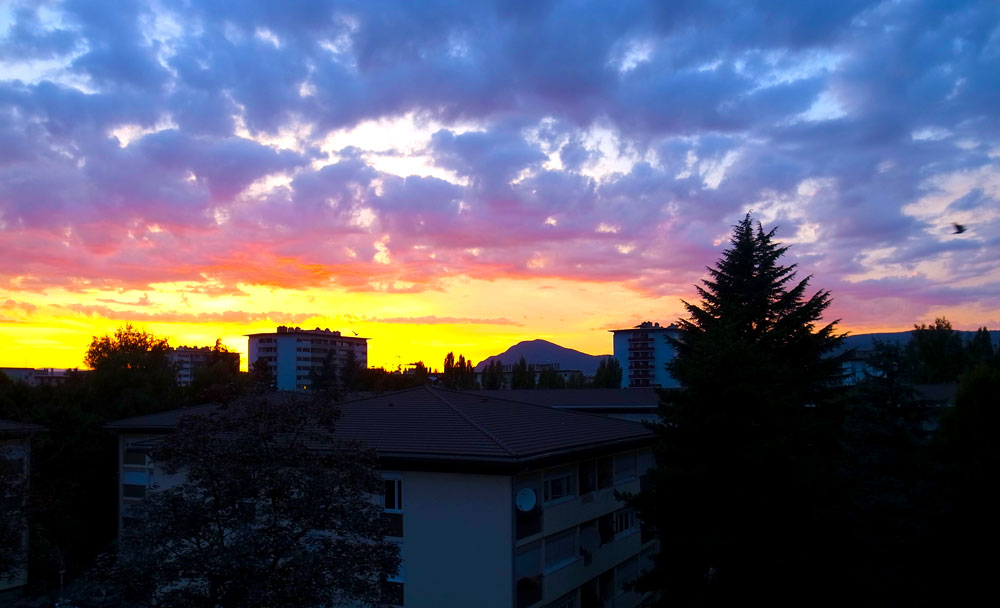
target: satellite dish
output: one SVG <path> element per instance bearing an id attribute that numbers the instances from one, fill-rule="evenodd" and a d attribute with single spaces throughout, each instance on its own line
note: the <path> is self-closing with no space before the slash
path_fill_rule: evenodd
<path id="1" fill-rule="evenodd" d="M 582 550 L 592 553 L 600 547 L 600 534 L 595 526 L 589 526 L 580 528 L 579 544 Z"/>
<path id="2" fill-rule="evenodd" d="M 515 500 L 515 505 L 518 510 L 522 512 L 529 512 L 533 510 L 537 503 L 536 492 L 530 488 L 523 488 L 516 493 Z"/>

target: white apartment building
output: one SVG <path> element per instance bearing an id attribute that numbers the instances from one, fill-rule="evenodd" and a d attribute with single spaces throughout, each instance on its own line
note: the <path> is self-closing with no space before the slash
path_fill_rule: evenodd
<path id="1" fill-rule="evenodd" d="M 273 333 L 248 334 L 248 363 L 251 367 L 261 360 L 267 362 L 274 376 L 278 391 L 307 390 L 312 383 L 311 379 L 323 366 L 324 360 L 331 353 L 338 372 L 349 359 L 349 353 L 353 353 L 356 362 L 363 368 L 367 367 L 367 338 L 343 336 L 341 332 L 324 329 L 304 330 L 298 327 L 278 326 Z"/>
<path id="2" fill-rule="evenodd" d="M 666 337 L 677 338 L 680 334 L 679 328 L 674 324 L 664 327 L 658 323 L 644 322 L 632 328 L 610 330 L 613 335 L 614 356 L 622 368 L 622 388 L 652 387 L 657 388 L 677 388 L 681 386 L 667 370 L 666 365 L 676 354 Z"/>
<path id="3" fill-rule="evenodd" d="M 638 492 L 645 471 L 652 465 L 653 432 L 633 422 L 525 403 L 468 392 L 449 391 L 426 386 L 341 404 L 335 436 L 360 441 L 375 449 L 386 484 L 383 506 L 401 550 L 402 566 L 395 580 L 402 606 L 416 608 L 471 606 L 482 608 L 632 608 L 649 604 L 651 597 L 626 590 L 625 585 L 650 566 L 657 544 L 649 530 L 642 528 L 634 511 L 615 499 L 615 492 Z M 108 425 L 119 434 L 120 470 L 119 498 L 123 512 L 156 484 L 174 482 L 162 476 L 148 456 L 151 438 L 172 431 L 185 413 L 207 411 L 212 406 L 132 418 Z"/>

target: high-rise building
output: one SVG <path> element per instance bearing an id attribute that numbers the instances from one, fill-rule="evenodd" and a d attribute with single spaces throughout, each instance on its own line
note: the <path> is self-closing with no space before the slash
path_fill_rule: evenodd
<path id="1" fill-rule="evenodd" d="M 660 324 L 646 321 L 632 328 L 611 330 L 613 336 L 614 356 L 623 370 L 621 388 L 645 387 L 676 388 L 681 385 L 667 372 L 666 364 L 676 355 L 666 337 L 678 338 L 680 334 L 679 326 L 672 324 L 665 327 Z"/>
<path id="2" fill-rule="evenodd" d="M 367 367 L 367 338 L 342 336 L 341 332 L 324 329 L 304 330 L 298 327 L 279 326 L 274 333 L 249 334 L 248 363 L 251 367 L 264 361 L 270 368 L 278 390 L 308 390 L 315 375 L 321 371 L 328 356 L 339 375 L 352 354 L 357 365 L 363 368 Z"/>

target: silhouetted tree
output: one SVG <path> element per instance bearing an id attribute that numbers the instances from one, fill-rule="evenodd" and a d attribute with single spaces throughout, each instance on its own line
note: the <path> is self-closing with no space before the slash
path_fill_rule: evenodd
<path id="1" fill-rule="evenodd" d="M 261 356 L 250 367 L 248 378 L 250 386 L 250 392 L 264 392 L 276 389 L 276 381 L 274 372 L 268 361 L 265 357 Z"/>
<path id="2" fill-rule="evenodd" d="M 566 387 L 566 384 L 565 380 L 558 371 L 550 367 L 546 367 L 539 372 L 538 381 L 538 388 L 543 389 L 562 389 Z"/>
<path id="3" fill-rule="evenodd" d="M 178 406 L 180 393 L 176 380 L 176 371 L 167 358 L 169 346 L 167 340 L 134 328 L 130 323 L 116 330 L 115 334 L 93 338 L 84 358 L 84 363 L 93 370 L 87 380 L 87 384 L 94 392 L 94 401 L 104 401 L 102 408 L 113 419 L 149 413 Z"/>
<path id="4" fill-rule="evenodd" d="M 833 323 L 815 327 L 831 300 L 826 290 L 807 296 L 808 278 L 795 283 L 795 267 L 778 264 L 787 249 L 773 242 L 774 230 L 767 232 L 748 215 L 735 226 L 731 244 L 698 289 L 701 304 L 684 303 L 690 317 L 680 320 L 680 337 L 670 342 L 678 353 L 668 368 L 686 389 L 661 403 L 655 466 L 640 493 L 629 499 L 642 519 L 661 533 L 661 545 L 654 569 L 640 578 L 641 589 L 659 589 L 666 605 L 726 605 L 761 600 L 773 605 L 800 601 L 815 573 L 803 557 L 813 553 L 816 458 L 813 432 L 819 407 L 827 403 L 840 376 L 840 359 L 826 356 L 841 342 Z"/>
<path id="5" fill-rule="evenodd" d="M 325 355 L 320 368 L 312 368 L 310 371 L 310 390 L 314 391 L 327 393 L 331 397 L 336 398 L 340 391 L 341 385 L 338 378 L 336 358 L 337 351 L 331 348 Z"/>
<path id="6" fill-rule="evenodd" d="M 586 388 L 586 380 L 584 376 L 581 372 L 577 372 L 570 374 L 566 382 L 566 388 L 573 389 Z"/>
<path id="7" fill-rule="evenodd" d="M 523 355 L 518 362 L 513 366 L 511 386 L 512 389 L 535 389 L 535 374 L 533 366 L 527 363 Z"/>
<path id="8" fill-rule="evenodd" d="M 876 341 L 865 375 L 846 399 L 838 441 L 838 449 L 831 486 L 829 519 L 824 528 L 830 531 L 827 554 L 834 555 L 852 554 L 854 559 L 816 565 L 826 568 L 831 578 L 839 581 L 837 592 L 842 603 L 861 596 L 871 605 L 918 605 L 926 592 L 925 582 L 936 578 L 928 566 L 935 563 L 933 553 L 926 550 L 929 538 L 927 525 L 935 500 L 927 483 L 932 468 L 928 458 L 927 409 L 919 405 L 916 393 L 907 380 L 906 357 L 898 344 Z"/>
<path id="9" fill-rule="evenodd" d="M 483 390 L 497 390 L 503 388 L 504 382 L 503 364 L 497 359 L 491 359 L 482 373 L 481 380 Z"/>
<path id="10" fill-rule="evenodd" d="M 340 371 L 341 381 L 343 388 L 346 392 L 353 392 L 366 389 L 363 387 L 365 370 L 358 360 L 354 350 L 348 350 L 346 359 Z"/>
<path id="11" fill-rule="evenodd" d="M 945 585 L 941 595 L 943 599 L 956 605 L 974 605 L 985 594 L 992 593 L 995 576 L 993 561 L 983 557 L 978 548 L 993 547 L 1000 539 L 1000 522 L 997 517 L 1000 505 L 994 486 L 1000 474 L 1000 446 L 995 437 L 1000 424 L 1000 368 L 981 364 L 965 374 L 959 386 L 954 408 L 950 408 L 943 416 L 937 442 L 944 468 L 946 484 L 946 508 L 938 533 L 937 555 L 948 555 L 949 559 L 938 563 L 938 575 Z"/>
<path id="12" fill-rule="evenodd" d="M 969 368 L 974 368 L 981 364 L 992 364 L 995 360 L 995 353 L 991 335 L 986 327 L 980 327 L 966 345 L 966 361 Z"/>
<path id="13" fill-rule="evenodd" d="M 149 492 L 143 500 L 129 509 L 130 525 L 123 531 L 116 577 L 126 588 L 128 600 L 164 608 L 198 606 L 221 608 L 284 607 L 332 605 L 384 606 L 383 585 L 399 566 L 398 548 L 384 539 L 388 529 L 382 517 L 382 506 L 371 499 L 383 492 L 383 482 L 376 469 L 374 453 L 332 438 L 337 409 L 330 402 L 279 393 L 249 397 L 233 402 L 209 415 L 184 417 L 175 433 L 167 436 L 152 454 L 156 463 L 166 474 L 183 476 L 179 484 Z"/>
<path id="14" fill-rule="evenodd" d="M 600 360 L 592 385 L 595 388 L 620 388 L 623 375 L 623 371 L 617 359 L 611 357 Z"/>
<path id="15" fill-rule="evenodd" d="M 240 380 L 239 361 L 239 355 L 224 345 L 221 339 L 217 339 L 215 345 L 211 350 L 206 364 L 194 370 L 191 383 L 187 391 L 189 401 L 200 403 L 225 400 L 242 389 Z"/>
<path id="16" fill-rule="evenodd" d="M 914 325 L 911 339 L 907 346 L 907 354 L 911 361 L 913 372 L 913 381 L 919 383 L 935 383 L 956 382 L 965 367 L 965 351 L 960 334 L 952 328 L 951 322 L 944 318 L 937 318 L 932 325 Z"/>
<path id="17" fill-rule="evenodd" d="M 467 361 L 464 356 L 460 354 L 456 362 L 453 352 L 449 352 L 444 360 L 443 373 L 441 379 L 443 385 L 447 388 L 458 390 L 470 390 L 476 388 L 475 372 L 471 361 Z"/>

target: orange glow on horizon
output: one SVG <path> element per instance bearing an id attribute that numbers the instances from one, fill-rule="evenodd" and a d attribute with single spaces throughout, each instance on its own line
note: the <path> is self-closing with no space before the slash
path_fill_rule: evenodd
<path id="1" fill-rule="evenodd" d="M 612 354 L 611 328 L 628 327 L 645 320 L 670 323 L 684 314 L 680 299 L 692 299 L 692 293 L 650 298 L 618 283 L 591 283 L 567 280 L 482 280 L 456 279 L 440 290 L 415 293 L 354 292 L 343 289 L 314 289 L 298 290 L 242 285 L 230 290 L 192 284 L 162 284 L 149 291 L 48 292 L 44 295 L 26 292 L 0 294 L 0 321 L 6 347 L 0 355 L 0 367 L 79 368 L 92 337 L 106 334 L 127 323 L 167 339 L 172 346 L 212 346 L 219 337 L 225 345 L 241 354 L 241 368 L 247 370 L 247 334 L 272 331 L 279 325 L 328 328 L 369 338 L 369 365 L 392 370 L 419 361 L 439 370 L 446 354 L 452 352 L 478 362 L 523 340 L 543 339 L 590 354 Z M 934 316 L 946 316 L 957 329 L 977 329 L 992 311 L 943 310 L 939 313 L 900 324 L 861 319 L 840 321 L 839 329 L 853 334 L 907 331 L 913 323 L 930 322 Z"/>

